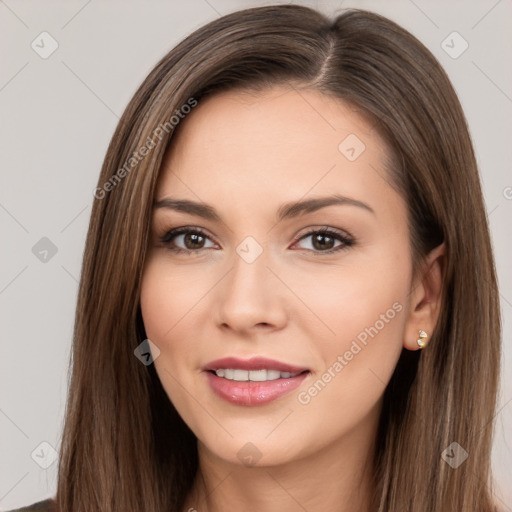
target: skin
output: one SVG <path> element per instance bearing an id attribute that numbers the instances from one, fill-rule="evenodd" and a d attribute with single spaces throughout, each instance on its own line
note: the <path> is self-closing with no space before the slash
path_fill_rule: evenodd
<path id="1" fill-rule="evenodd" d="M 386 148 L 370 124 L 347 104 L 312 90 L 280 86 L 257 93 L 231 90 L 202 101 L 183 121 L 164 162 L 157 187 L 156 201 L 169 196 L 212 204 L 222 218 L 222 223 L 169 209 L 154 210 L 151 243 L 142 278 L 141 307 L 147 336 L 161 351 L 154 364 L 165 391 L 198 440 L 200 474 L 183 510 L 304 511 L 369 511 L 371 456 L 384 394 L 403 347 L 415 351 L 419 328 L 431 333 L 439 313 L 443 246 L 429 254 L 421 273 L 413 277 L 406 204 L 388 182 L 384 166 Z M 214 359 L 231 355 L 246 359 L 258 355 L 306 367 L 312 371 L 298 389 L 268 404 L 252 408 L 231 404 L 213 394 L 200 368 Z M 393 305 L 400 309 L 361 349 L 306 405 L 298 400 L 350 347 L 359 334 L 380 320 Z M 277 222 L 277 210 L 283 203 L 335 193 L 366 203 L 373 211 L 345 203 Z M 329 239 L 326 248 L 313 245 L 313 236 L 300 239 L 309 231 L 325 226 L 351 234 L 355 242 L 336 253 L 321 253 L 342 243 Z M 203 228 L 208 238 L 186 243 L 183 235 L 173 239 L 175 245 L 197 251 L 194 255 L 174 253 L 159 240 L 169 229 L 182 226 Z M 350 134 L 355 134 L 367 148 L 352 162 L 337 147 Z M 249 264 L 235 250 L 248 235 L 254 238 L 264 252 Z M 249 441 L 257 448 L 244 448 L 260 458 L 254 466 L 245 465 L 237 454 Z"/>

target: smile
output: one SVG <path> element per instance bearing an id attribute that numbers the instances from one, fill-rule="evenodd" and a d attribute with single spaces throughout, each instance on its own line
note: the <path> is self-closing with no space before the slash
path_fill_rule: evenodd
<path id="1" fill-rule="evenodd" d="M 231 356 L 213 361 L 202 367 L 203 372 L 210 389 L 216 396 L 232 404 L 243 406 L 257 406 L 266 404 L 285 396 L 298 387 L 311 372 L 308 368 L 260 356 L 245 359 Z"/>
<path id="2" fill-rule="evenodd" d="M 256 370 L 230 369 L 218 369 L 214 372 L 217 376 L 226 379 L 240 382 L 247 381 L 251 381 L 260 382 L 271 381 L 279 379 L 287 379 L 298 375 L 302 372 L 295 373 L 285 372 L 281 372 L 277 370 L 266 369 Z"/>

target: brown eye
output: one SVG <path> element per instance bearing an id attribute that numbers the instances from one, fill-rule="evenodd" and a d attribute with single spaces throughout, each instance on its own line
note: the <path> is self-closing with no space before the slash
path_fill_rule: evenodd
<path id="1" fill-rule="evenodd" d="M 330 253 L 345 249 L 354 244 L 354 239 L 345 234 L 326 228 L 319 230 L 311 231 L 307 233 L 298 240 L 300 242 L 309 238 L 311 239 L 310 247 L 305 247 L 305 249 L 317 253 Z"/>
<path id="2" fill-rule="evenodd" d="M 184 235 L 183 236 L 183 242 L 187 249 L 197 249 L 201 248 L 204 243 L 205 238 L 201 235 L 194 233 L 188 233 Z"/>
<path id="3" fill-rule="evenodd" d="M 336 240 L 332 236 L 322 233 L 318 233 L 312 237 L 313 245 L 317 250 L 329 249 L 333 248 Z"/>
<path id="4" fill-rule="evenodd" d="M 206 241 L 210 240 L 206 234 L 197 228 L 195 229 L 185 227 L 174 229 L 169 231 L 161 238 L 161 242 L 165 245 L 169 246 L 169 249 L 176 252 L 188 252 L 186 253 L 198 252 L 203 249 L 212 248 L 205 246 Z"/>

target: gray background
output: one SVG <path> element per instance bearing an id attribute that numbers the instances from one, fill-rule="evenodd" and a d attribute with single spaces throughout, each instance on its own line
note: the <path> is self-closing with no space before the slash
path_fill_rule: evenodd
<path id="1" fill-rule="evenodd" d="M 0 80 L 2 182 L 0 197 L 2 256 L 0 280 L 0 304 L 2 332 L 0 363 L 0 445 L 0 507 L 5 510 L 55 495 L 57 462 L 44 469 L 39 465 L 52 462 L 50 445 L 58 451 L 67 389 L 67 372 L 81 260 L 98 173 L 116 123 L 133 92 L 160 57 L 186 35 L 207 22 L 236 9 L 272 3 L 236 0 L 150 1 L 0 1 L 0 29 L 1 47 Z M 504 347 L 502 387 L 497 412 L 492 466 L 498 487 L 495 494 L 505 510 L 512 510 L 512 376 L 511 345 L 512 279 L 511 273 L 512 149 L 512 3 L 508 0 L 452 2 L 417 0 L 297 2 L 331 13 L 340 8 L 360 7 L 384 14 L 412 32 L 434 53 L 449 74 L 467 115 L 481 173 L 500 281 L 504 332 Z M 469 48 L 457 58 L 452 58 L 441 45 L 454 30 L 468 42 Z M 44 30 L 59 44 L 57 50 L 45 60 L 30 46 L 33 41 L 48 51 L 51 40 L 40 41 Z M 58 250 L 41 261 L 46 242 L 38 242 L 46 236 Z M 462 49 L 460 39 L 450 43 L 453 52 Z M 43 245 L 34 253 L 32 249 L 38 243 Z"/>

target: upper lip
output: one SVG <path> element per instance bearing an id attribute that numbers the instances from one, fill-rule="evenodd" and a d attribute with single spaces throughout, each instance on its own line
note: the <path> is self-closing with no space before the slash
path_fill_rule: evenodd
<path id="1" fill-rule="evenodd" d="M 203 371 L 214 371 L 218 369 L 239 369 L 251 371 L 252 370 L 261 370 L 265 369 L 272 370 L 276 370 L 282 372 L 297 373 L 301 373 L 305 371 L 310 371 L 305 367 L 301 367 L 289 364 L 279 361 L 262 357 L 253 357 L 249 359 L 241 359 L 234 357 L 224 357 L 226 358 L 217 359 L 208 363 L 203 367 Z"/>

